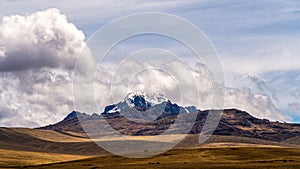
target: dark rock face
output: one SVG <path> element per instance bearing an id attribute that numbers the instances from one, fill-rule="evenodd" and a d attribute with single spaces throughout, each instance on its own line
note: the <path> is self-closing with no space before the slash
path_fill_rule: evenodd
<path id="1" fill-rule="evenodd" d="M 138 97 L 134 97 L 140 99 L 134 99 L 138 101 L 137 102 L 134 107 L 128 107 L 122 110 L 122 112 L 106 113 L 102 113 L 101 116 L 108 124 L 116 130 L 123 134 L 132 135 L 156 135 L 160 134 L 168 129 L 174 122 L 181 109 L 181 107 L 176 104 L 172 104 L 170 101 L 159 104 L 152 106 L 144 102 L 145 100 Z M 139 123 L 132 120 L 128 119 L 121 114 L 123 113 L 127 114 L 123 111 L 132 111 L 138 106 L 146 109 L 137 109 L 138 111 L 134 113 L 141 113 L 143 112 L 145 116 L 150 115 L 150 117 L 153 112 L 162 111 L 157 113 L 161 114 L 154 120 L 150 122 Z M 118 106 L 114 106 L 106 107 L 105 110 L 111 110 Z M 139 116 L 132 116 L 138 119 L 139 119 Z"/>
<path id="2" fill-rule="evenodd" d="M 80 112 L 74 111 L 73 111 L 65 117 L 64 120 L 72 119 L 73 118 L 78 116 L 76 115 Z"/>
<path id="3" fill-rule="evenodd" d="M 107 113 L 112 110 L 117 106 L 115 105 L 108 105 L 110 106 L 106 106 L 103 113 Z"/>
<path id="4" fill-rule="evenodd" d="M 105 117 L 111 117 L 116 116 L 112 114 L 120 114 L 118 115 L 123 118 L 136 119 L 134 120 L 140 119 L 144 121 L 153 121 L 161 119 L 170 116 L 177 116 L 180 112 L 182 108 L 176 104 L 173 104 L 172 102 L 162 95 L 151 94 L 141 93 L 130 93 L 123 101 L 116 104 L 105 107 L 104 112 L 101 114 Z M 184 112 L 186 111 L 181 111 Z"/>
<path id="5" fill-rule="evenodd" d="M 151 106 L 151 103 L 147 102 L 146 101 L 144 97 L 140 96 L 135 96 L 133 101 L 131 102 L 134 104 L 134 108 L 139 111 L 144 111 L 148 110 Z"/>
<path id="6" fill-rule="evenodd" d="M 164 111 L 158 118 L 159 119 L 165 118 L 169 116 L 176 116 L 180 113 L 181 107 L 176 104 L 173 104 L 169 101 L 168 103 L 167 101 Z"/>

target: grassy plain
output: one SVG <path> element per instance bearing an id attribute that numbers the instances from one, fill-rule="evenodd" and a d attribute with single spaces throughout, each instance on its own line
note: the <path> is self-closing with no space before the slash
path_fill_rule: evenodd
<path id="1" fill-rule="evenodd" d="M 108 169 L 119 168 L 125 169 L 138 168 L 201 168 L 218 168 L 222 169 L 226 168 L 265 169 L 263 168 L 288 169 L 300 169 L 300 147 L 295 143 L 299 143 L 299 136 L 282 143 L 275 142 L 250 138 L 231 136 L 211 136 L 203 146 L 198 143 L 198 135 L 189 135 L 173 149 L 162 154 L 148 158 L 135 159 L 122 157 L 110 154 L 99 147 L 89 139 L 75 133 L 61 133 L 53 131 L 16 128 L 0 128 L 0 168 L 59 169 L 57 168 L 75 169 L 80 168 L 85 169 L 110 168 Z M 125 139 L 135 141 L 137 146 L 145 141 L 155 144 L 161 142 L 167 144 L 166 140 L 170 142 L 175 142 L 181 135 L 170 135 L 166 136 L 155 137 L 145 136 L 136 136 L 128 137 Z M 108 144 L 123 145 L 125 140 L 118 138 L 103 138 L 99 140 Z"/>
<path id="2" fill-rule="evenodd" d="M 174 149 L 159 155 L 148 158 L 140 159 L 126 158 L 113 155 L 78 160 L 74 161 L 32 166 L 15 166 L 15 168 L 27 168 L 56 169 L 60 168 L 69 169 L 77 168 L 88 169 L 108 168 L 106 169 L 119 168 L 125 169 L 140 168 L 142 169 L 151 168 L 218 168 L 223 169 L 230 168 L 261 169 L 300 169 L 300 149 L 296 148 L 262 147 L 237 147 L 206 148 L 188 149 Z"/>

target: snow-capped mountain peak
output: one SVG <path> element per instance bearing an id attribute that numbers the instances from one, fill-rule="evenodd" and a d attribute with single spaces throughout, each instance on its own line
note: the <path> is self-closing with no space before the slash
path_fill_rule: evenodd
<path id="1" fill-rule="evenodd" d="M 132 92 L 127 95 L 124 100 L 127 104 L 128 106 L 133 107 L 141 106 L 142 107 L 147 107 L 156 106 L 154 105 L 160 104 L 164 102 L 168 102 L 169 101 L 164 95 L 155 93 L 151 93 L 137 92 Z"/>

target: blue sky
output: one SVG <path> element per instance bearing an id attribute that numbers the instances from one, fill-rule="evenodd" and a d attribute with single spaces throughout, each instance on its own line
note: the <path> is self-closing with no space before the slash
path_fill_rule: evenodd
<path id="1" fill-rule="evenodd" d="M 300 21 L 300 1 L 292 0 L 271 0 L 261 1 L 257 0 L 251 1 L 225 0 L 221 1 L 215 0 L 185 1 L 181 1 L 177 0 L 173 1 L 143 1 L 139 0 L 127 1 L 115 1 L 105 0 L 100 2 L 90 0 L 84 1 L 60 0 L 50 0 L 40 1 L 28 0 L 24 1 L 16 0 L 12 1 L 8 0 L 0 0 L 0 17 L 19 14 L 23 15 L 50 8 L 56 8 L 60 9 L 62 14 L 66 15 L 69 21 L 75 24 L 77 28 L 83 31 L 87 40 L 97 29 L 113 20 L 123 16 L 138 12 L 164 12 L 176 15 L 189 21 L 195 25 L 206 34 L 213 44 L 218 52 L 225 72 L 227 86 L 231 88 L 235 88 L 239 89 L 250 88 L 252 94 L 265 95 L 271 99 L 273 105 L 283 113 L 291 117 L 290 121 L 295 122 L 300 122 L 300 102 L 300 88 L 298 84 L 300 83 Z M 169 42 L 160 41 L 162 45 Z"/>
<path id="2" fill-rule="evenodd" d="M 280 66 L 270 65 L 270 68 L 262 68 L 268 60 L 275 57 L 280 61 L 281 57 L 273 55 L 281 55 L 286 51 L 292 55 L 298 51 L 297 47 L 299 42 L 299 24 L 300 14 L 299 10 L 300 2 L 298 1 L 281 0 L 267 1 L 240 1 L 232 0 L 216 1 L 212 0 L 208 1 L 154 1 L 106 1 L 96 2 L 92 1 L 78 2 L 74 4 L 72 0 L 54 1 L 36 1 L 32 0 L 22 1 L 2 1 L 0 16 L 29 13 L 48 8 L 53 7 L 59 8 L 68 18 L 71 22 L 75 23 L 78 28 L 84 31 L 87 38 L 102 26 L 113 20 L 126 15 L 138 12 L 167 12 L 184 18 L 196 25 L 206 34 L 216 47 L 221 56 L 224 60 L 231 59 L 235 59 L 246 64 L 256 59 L 260 59 L 264 54 L 263 64 L 255 67 L 249 66 L 245 68 L 247 73 L 259 73 L 265 69 L 270 70 L 300 68 L 296 63 L 280 63 Z M 297 59 L 296 55 L 293 59 Z"/>

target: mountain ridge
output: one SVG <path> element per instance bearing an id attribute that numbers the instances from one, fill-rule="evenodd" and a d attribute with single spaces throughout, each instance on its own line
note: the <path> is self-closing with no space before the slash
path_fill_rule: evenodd
<path id="1" fill-rule="evenodd" d="M 222 112 L 222 117 L 216 129 L 213 133 L 213 135 L 228 136 L 239 136 L 280 142 L 300 136 L 300 124 L 284 123 L 278 122 L 273 122 L 266 119 L 261 119 L 251 116 L 249 113 L 235 109 L 227 109 L 223 110 L 216 110 Z M 161 134 L 160 130 L 164 130 L 169 128 L 165 126 L 169 124 L 177 117 L 173 116 L 169 116 L 161 119 L 154 123 L 153 122 L 153 126 L 161 126 L 157 128 L 154 128 L 149 124 L 152 127 L 146 128 L 143 126 L 138 126 L 137 128 L 133 128 L 134 124 L 128 123 L 125 118 L 121 116 L 117 113 L 113 114 L 109 114 L 105 117 L 100 118 L 99 119 L 100 115 L 88 115 L 80 112 L 79 116 L 83 116 L 88 120 L 92 122 L 97 122 L 97 120 L 106 120 L 117 130 L 123 134 L 130 135 L 140 135 L 140 136 Z M 62 132 L 75 132 L 84 133 L 77 116 L 71 118 L 63 120 L 57 123 L 39 128 L 40 129 L 52 130 Z M 199 134 L 201 131 L 207 115 L 210 110 L 205 110 L 197 112 L 197 117 L 193 127 L 188 134 Z M 92 116 L 98 116 L 96 118 Z"/>
<path id="2" fill-rule="evenodd" d="M 84 133 L 84 130 L 81 125 L 80 122 L 84 121 L 90 124 L 96 125 L 105 121 L 114 129 L 125 135 L 142 136 L 151 136 L 161 134 L 166 130 L 171 129 L 173 133 L 181 134 L 187 132 L 182 130 L 181 126 L 186 125 L 184 121 L 182 125 L 174 126 L 170 128 L 178 118 L 189 119 L 191 115 L 196 118 L 193 125 L 188 134 L 200 134 L 209 113 L 214 113 L 221 116 L 219 123 L 212 135 L 233 136 L 239 136 L 274 141 L 280 142 L 300 136 L 300 124 L 284 123 L 278 121 L 274 122 L 267 119 L 261 119 L 254 117 L 247 112 L 232 108 L 233 109 L 215 110 L 200 110 L 193 106 L 187 107 L 182 107 L 172 102 L 162 95 L 158 95 L 152 94 L 148 95 L 144 93 L 131 93 L 126 96 L 124 100 L 116 104 L 108 105 L 101 114 L 95 114 L 90 115 L 76 111 L 74 111 L 69 114 L 60 122 L 50 125 L 42 127 L 39 129 L 53 130 L 61 132 L 75 132 Z M 106 133 L 108 136 L 110 133 Z M 104 135 L 105 133 L 100 133 Z"/>

